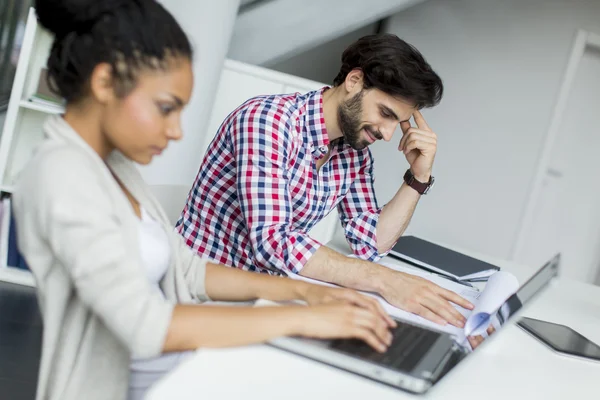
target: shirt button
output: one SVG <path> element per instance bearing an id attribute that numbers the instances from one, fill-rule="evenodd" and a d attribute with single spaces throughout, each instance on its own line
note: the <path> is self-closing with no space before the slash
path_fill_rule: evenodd
<path id="1" fill-rule="evenodd" d="M 320 148 L 321 153 L 322 152 L 326 152 L 327 148 L 328 147 L 322 146 Z"/>

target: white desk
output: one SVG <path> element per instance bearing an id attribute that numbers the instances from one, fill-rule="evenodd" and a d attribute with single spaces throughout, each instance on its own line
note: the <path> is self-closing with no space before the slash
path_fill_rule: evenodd
<path id="1" fill-rule="evenodd" d="M 600 399 L 600 363 L 565 357 L 554 353 L 516 326 L 508 325 L 489 339 L 441 380 L 425 396 L 415 396 L 346 372 L 263 345 L 231 349 L 201 350 L 156 384 L 147 397 L 148 400 L 193 399 L 272 399 L 291 400 L 340 399 L 349 400 L 426 399 L 463 400 L 477 395 L 486 400 L 549 399 Z M 528 306 L 523 315 L 568 325 L 595 342 L 600 344 L 600 287 L 568 281 L 559 280 Z M 499 262 L 502 268 L 514 273 L 522 283 L 534 270 L 505 262 Z"/>

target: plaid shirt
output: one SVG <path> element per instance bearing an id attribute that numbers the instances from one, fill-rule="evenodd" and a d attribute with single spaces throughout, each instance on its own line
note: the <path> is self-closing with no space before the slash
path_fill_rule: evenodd
<path id="1" fill-rule="evenodd" d="M 321 244 L 307 235 L 310 229 L 337 206 L 348 243 L 358 257 L 375 261 L 379 259 L 376 241 L 376 226 L 381 209 L 377 205 L 373 185 L 373 158 L 368 149 L 358 151 L 338 140 L 330 144 L 323 114 L 323 89 L 305 94 L 258 96 L 247 101 L 229 115 L 220 127 L 207 152 L 176 228 L 188 245 L 203 257 L 219 263 L 253 271 L 284 273 L 288 271 L 298 273 Z M 330 145 L 331 153 L 329 160 L 317 171 L 316 161 L 327 155 Z"/>

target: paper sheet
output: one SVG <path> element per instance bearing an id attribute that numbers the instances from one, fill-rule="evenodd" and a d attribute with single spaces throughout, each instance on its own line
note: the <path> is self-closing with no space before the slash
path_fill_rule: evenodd
<path id="1" fill-rule="evenodd" d="M 437 331 L 446 332 L 461 338 L 464 334 L 462 329 L 449 324 L 443 326 L 412 313 L 406 311 L 393 306 L 377 294 L 366 292 L 360 292 L 363 294 L 377 299 L 387 313 L 398 319 L 424 326 Z M 446 285 L 450 284 L 450 286 L 454 285 L 459 286 L 453 288 L 447 287 L 447 289 L 455 291 L 460 295 L 473 303 L 476 301 L 480 294 L 480 292 L 474 289 L 450 282 L 443 278 L 439 278 L 447 282 L 442 283 Z M 338 287 L 337 285 L 304 277 L 296 274 L 289 274 L 290 279 L 300 280 L 311 283 L 333 287 Z M 463 315 L 468 316 L 470 310 L 464 309 L 456 304 L 455 306 Z"/>
<path id="2" fill-rule="evenodd" d="M 465 325 L 465 335 L 469 336 L 474 335 L 479 335 L 483 333 L 491 323 L 491 319 L 502 304 L 519 289 L 519 284 L 515 276 L 505 271 L 498 271 L 490 277 L 482 294 L 476 304 L 475 308 L 471 313 Z"/>
<path id="3" fill-rule="evenodd" d="M 464 329 L 448 324 L 443 326 L 416 315 L 393 306 L 377 294 L 365 292 L 360 293 L 377 299 L 386 312 L 397 319 L 420 325 L 434 330 L 451 334 L 458 343 L 464 343 L 466 336 L 482 334 L 492 321 L 493 314 L 508 298 L 518 290 L 519 284 L 515 277 L 508 272 L 500 271 L 492 274 L 483 291 L 457 283 L 433 273 L 393 263 L 380 262 L 380 264 L 394 270 L 422 277 L 444 288 L 455 292 L 475 305 L 475 310 L 467 310 L 455 304 L 452 305 L 468 320 Z M 340 286 L 290 273 L 289 278 L 316 284 L 334 287 Z"/>

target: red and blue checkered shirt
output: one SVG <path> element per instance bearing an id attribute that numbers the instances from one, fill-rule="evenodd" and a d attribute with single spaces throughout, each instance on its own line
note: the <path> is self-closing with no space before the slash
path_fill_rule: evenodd
<path id="1" fill-rule="evenodd" d="M 321 244 L 307 235 L 310 229 L 336 207 L 349 244 L 358 257 L 375 261 L 379 258 L 376 241 L 376 226 L 381 209 L 377 205 L 373 184 L 373 159 L 369 149 L 355 150 L 341 140 L 329 141 L 323 113 L 323 89 L 305 94 L 259 96 L 245 102 L 225 119 L 208 149 L 176 228 L 188 245 L 203 257 L 219 263 L 247 270 L 278 273 L 299 272 Z M 318 172 L 316 162 L 327 154 L 330 145 L 331 156 Z"/>

